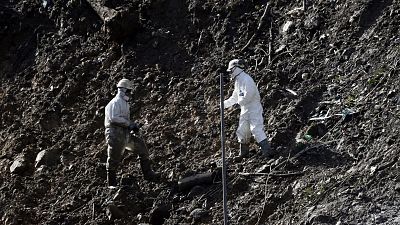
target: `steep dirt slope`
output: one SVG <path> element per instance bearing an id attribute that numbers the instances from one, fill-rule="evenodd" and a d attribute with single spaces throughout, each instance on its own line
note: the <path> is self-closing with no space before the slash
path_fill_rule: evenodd
<path id="1" fill-rule="evenodd" d="M 164 1 L 104 1 L 108 7 L 123 11 L 121 15 L 136 19 L 133 26 L 117 23 L 117 33 L 110 33 L 89 3 L 83 0 L 55 1 L 21 1 L 7 0 L 0 4 L 0 113 L 0 209 L 1 221 L 6 224 L 222 224 L 222 188 L 218 175 L 212 184 L 204 184 L 188 190 L 178 190 L 176 180 L 195 174 L 218 171 L 221 165 L 219 131 L 219 75 L 231 58 L 238 57 L 246 60 L 247 70 L 258 83 L 264 108 L 266 129 L 277 156 L 272 160 L 260 159 L 256 144 L 252 143 L 251 157 L 238 162 L 228 159 L 228 205 L 231 224 L 399 224 L 399 123 L 400 97 L 399 88 L 400 2 L 396 0 L 308 1 L 304 12 L 301 1 L 184 1 L 180 0 Z M 114 94 L 116 81 L 124 77 L 133 80 L 135 85 L 131 116 L 143 124 L 142 135 L 147 141 L 155 167 L 169 181 L 153 183 L 143 180 L 135 154 L 126 153 L 119 174 L 125 187 L 117 191 L 106 189 L 105 174 L 106 148 L 103 132 L 104 107 Z M 235 132 L 239 111 L 229 110 L 226 115 L 227 153 L 238 154 Z M 36 155 L 44 149 L 50 156 L 45 165 L 35 164 Z M 227 82 L 224 93 L 231 94 L 233 85 Z"/>

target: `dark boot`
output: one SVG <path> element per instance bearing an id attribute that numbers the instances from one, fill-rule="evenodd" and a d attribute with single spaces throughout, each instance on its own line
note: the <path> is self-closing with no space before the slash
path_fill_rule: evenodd
<path id="1" fill-rule="evenodd" d="M 108 187 L 116 187 L 117 185 L 116 172 L 111 170 L 107 171 L 107 177 Z"/>
<path id="2" fill-rule="evenodd" d="M 268 139 L 265 139 L 259 143 L 260 149 L 261 147 L 262 156 L 268 158 L 272 157 L 273 155 L 271 148 L 269 144 Z"/>
<path id="3" fill-rule="evenodd" d="M 151 167 L 151 163 L 149 159 L 140 159 L 140 164 L 143 175 L 145 180 L 154 181 L 159 181 L 160 179 L 160 175 L 154 172 Z"/>
<path id="4" fill-rule="evenodd" d="M 249 153 L 249 145 L 247 144 L 240 143 L 240 155 L 236 157 L 235 156 L 235 161 L 239 161 L 243 158 L 244 158 L 248 157 Z"/>

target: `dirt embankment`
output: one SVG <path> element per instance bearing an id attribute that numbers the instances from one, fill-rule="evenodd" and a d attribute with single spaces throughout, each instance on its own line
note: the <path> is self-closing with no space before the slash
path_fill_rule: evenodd
<path id="1" fill-rule="evenodd" d="M 7 224 L 222 224 L 222 191 L 218 170 L 220 166 L 219 119 L 219 72 L 224 70 L 229 60 L 237 56 L 246 60 L 247 70 L 258 83 L 264 109 L 266 130 L 277 155 L 273 160 L 260 159 L 256 143 L 252 143 L 251 157 L 238 162 L 228 159 L 228 203 L 230 224 L 399 224 L 399 120 L 400 106 L 399 49 L 400 2 L 396 0 L 308 1 L 305 8 L 300 1 L 170 1 L 82 1 L 19 1 L 7 0 L 0 5 L 0 113 L 0 220 Z M 124 77 L 134 80 L 135 85 L 131 116 L 143 124 L 142 133 L 150 149 L 155 169 L 161 172 L 168 182 L 153 183 L 143 180 L 136 157 L 128 152 L 124 157 L 119 174 L 124 187 L 117 191 L 106 189 L 105 176 L 106 147 L 103 135 L 104 108 L 115 92 L 115 82 Z M 239 111 L 227 111 L 226 122 L 228 154 L 238 154 L 235 133 Z M 176 185 L 177 180 L 196 174 L 209 175 L 214 178 L 192 188 L 179 189 Z M 227 83 L 225 89 L 228 96 L 232 91 L 232 83 Z M 40 161 L 35 161 L 40 154 L 46 156 Z"/>

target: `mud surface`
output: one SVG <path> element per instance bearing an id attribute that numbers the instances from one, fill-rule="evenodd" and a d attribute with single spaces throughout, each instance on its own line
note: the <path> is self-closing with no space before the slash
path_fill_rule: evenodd
<path id="1" fill-rule="evenodd" d="M 219 120 L 219 73 L 224 70 L 229 60 L 237 56 L 246 60 L 247 70 L 258 83 L 264 109 L 266 129 L 276 155 L 272 160 L 261 159 L 256 143 L 252 142 L 250 157 L 236 163 L 231 159 L 238 153 L 235 135 L 239 112 L 234 110 L 226 111 L 226 126 L 228 161 L 228 203 L 230 224 L 400 224 L 399 142 L 400 112 L 399 66 L 400 46 L 399 30 L 400 20 L 400 0 L 308 1 L 304 11 L 302 1 L 245 1 L 119 0 L 99 1 L 101 5 L 119 12 L 118 16 L 106 24 L 89 2 L 82 0 L 57 1 L 3 0 L 0 4 L 0 172 L 0 221 L 7 224 L 223 224 L 221 181 L 218 175 L 221 164 Z M 143 125 L 141 131 L 149 147 L 155 170 L 160 171 L 167 181 L 155 183 L 144 180 L 135 154 L 126 153 L 118 175 L 124 185 L 120 190 L 109 190 L 106 186 L 105 162 L 107 155 L 103 131 L 104 107 L 114 95 L 116 82 L 123 77 L 133 80 L 135 84 L 131 116 Z M 177 181 L 189 175 L 214 173 L 213 180 L 185 189 L 178 188 Z M 44 151 L 47 155 L 43 161 L 35 162 L 38 153 Z M 226 83 L 225 95 L 231 94 L 233 84 Z"/>

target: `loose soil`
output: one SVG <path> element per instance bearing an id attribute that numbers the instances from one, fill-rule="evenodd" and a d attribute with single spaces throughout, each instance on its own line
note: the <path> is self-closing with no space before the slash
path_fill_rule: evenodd
<path id="1" fill-rule="evenodd" d="M 3 0 L 0 6 L 0 129 L 0 221 L 8 224 L 223 224 L 219 103 L 219 78 L 232 58 L 243 58 L 246 62 L 246 70 L 258 84 L 263 103 L 266 131 L 276 154 L 273 159 L 262 159 L 254 139 L 251 144 L 250 157 L 236 163 L 232 158 L 239 153 L 235 133 L 240 111 L 225 111 L 229 223 L 234 224 L 333 224 L 400 224 L 399 142 L 400 112 L 399 66 L 400 54 L 400 0 L 363 0 L 337 1 L 308 0 L 304 9 L 301 1 L 275 0 L 184 1 L 180 0 L 99 0 L 101 5 L 121 12 L 113 23 L 105 24 L 89 2 L 82 0 L 57 1 L 45 0 Z M 123 186 L 112 191 L 106 187 L 105 161 L 107 157 L 103 123 L 105 106 L 115 93 L 115 85 L 121 77 L 131 79 L 134 83 L 131 117 L 142 124 L 141 135 L 147 142 L 154 168 L 166 179 L 162 182 L 150 182 L 143 179 L 136 155 L 126 152 L 118 174 Z M 213 181 L 182 190 L 177 186 L 177 181 L 190 175 L 215 173 Z M 34 165 L 37 154 L 44 150 L 52 153 L 52 159 L 42 165 Z M 226 97 L 232 93 L 233 84 L 226 79 L 224 90 Z M 18 162 L 23 166 L 11 172 Z"/>

